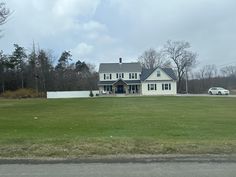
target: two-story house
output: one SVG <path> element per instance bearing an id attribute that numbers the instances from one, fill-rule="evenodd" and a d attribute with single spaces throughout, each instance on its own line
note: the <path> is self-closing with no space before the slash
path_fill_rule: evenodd
<path id="1" fill-rule="evenodd" d="M 139 62 L 133 63 L 122 63 L 122 59 L 120 58 L 118 63 L 101 63 L 99 69 L 99 83 L 98 83 L 100 94 L 129 94 L 152 95 L 175 95 L 177 91 L 177 87 L 176 83 L 177 79 L 175 74 L 171 68 L 164 68 L 146 69 L 142 69 L 142 68 Z"/>

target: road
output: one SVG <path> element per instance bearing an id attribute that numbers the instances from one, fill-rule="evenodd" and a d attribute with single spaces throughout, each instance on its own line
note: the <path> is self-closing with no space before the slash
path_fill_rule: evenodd
<path id="1" fill-rule="evenodd" d="M 0 177 L 119 177 L 123 176 L 128 177 L 236 177 L 236 163 L 230 162 L 219 163 L 211 162 L 206 162 L 202 163 L 196 162 L 158 162 L 156 163 L 92 163 L 84 164 L 86 163 L 70 164 L 44 164 L 32 165 L 28 164 L 22 165 L 16 164 L 0 165 Z"/>
<path id="2" fill-rule="evenodd" d="M 236 98 L 236 95 L 216 95 L 202 94 L 177 94 L 177 96 L 188 96 L 192 97 L 190 96 L 195 97 L 195 96 L 198 97 L 223 97 Z"/>

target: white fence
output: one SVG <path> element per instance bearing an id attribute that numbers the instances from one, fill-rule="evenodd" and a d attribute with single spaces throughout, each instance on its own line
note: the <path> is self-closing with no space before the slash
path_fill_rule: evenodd
<path id="1" fill-rule="evenodd" d="M 47 98 L 49 99 L 64 98 L 86 98 L 90 97 L 89 94 L 90 96 L 90 91 L 58 91 L 54 92 L 47 92 Z M 97 90 L 93 90 L 95 91 L 92 91 L 94 96 L 96 96 L 96 94 L 99 94 L 99 91 Z"/>

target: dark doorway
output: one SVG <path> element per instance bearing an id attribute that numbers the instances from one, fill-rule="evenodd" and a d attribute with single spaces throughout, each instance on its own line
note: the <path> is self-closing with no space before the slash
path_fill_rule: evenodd
<path id="1" fill-rule="evenodd" d="M 119 94 L 123 94 L 124 92 L 124 86 L 122 85 L 118 85 L 117 88 L 117 93 Z"/>

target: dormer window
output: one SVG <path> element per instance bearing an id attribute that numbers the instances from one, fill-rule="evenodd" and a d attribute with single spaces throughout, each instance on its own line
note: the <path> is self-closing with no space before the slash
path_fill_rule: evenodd
<path id="1" fill-rule="evenodd" d="M 129 73 L 129 79 L 137 79 L 138 75 L 137 73 Z"/>
<path id="2" fill-rule="evenodd" d="M 160 77 L 161 75 L 161 73 L 158 69 L 157 73 L 157 77 Z"/>
<path id="3" fill-rule="evenodd" d="M 119 77 L 119 79 L 124 78 L 124 73 L 117 73 L 116 76 L 117 80 Z"/>
<path id="4" fill-rule="evenodd" d="M 135 77 L 135 73 L 132 73 L 132 79 L 136 78 Z"/>
<path id="5" fill-rule="evenodd" d="M 112 74 L 104 74 L 104 80 L 111 80 L 112 78 Z"/>

